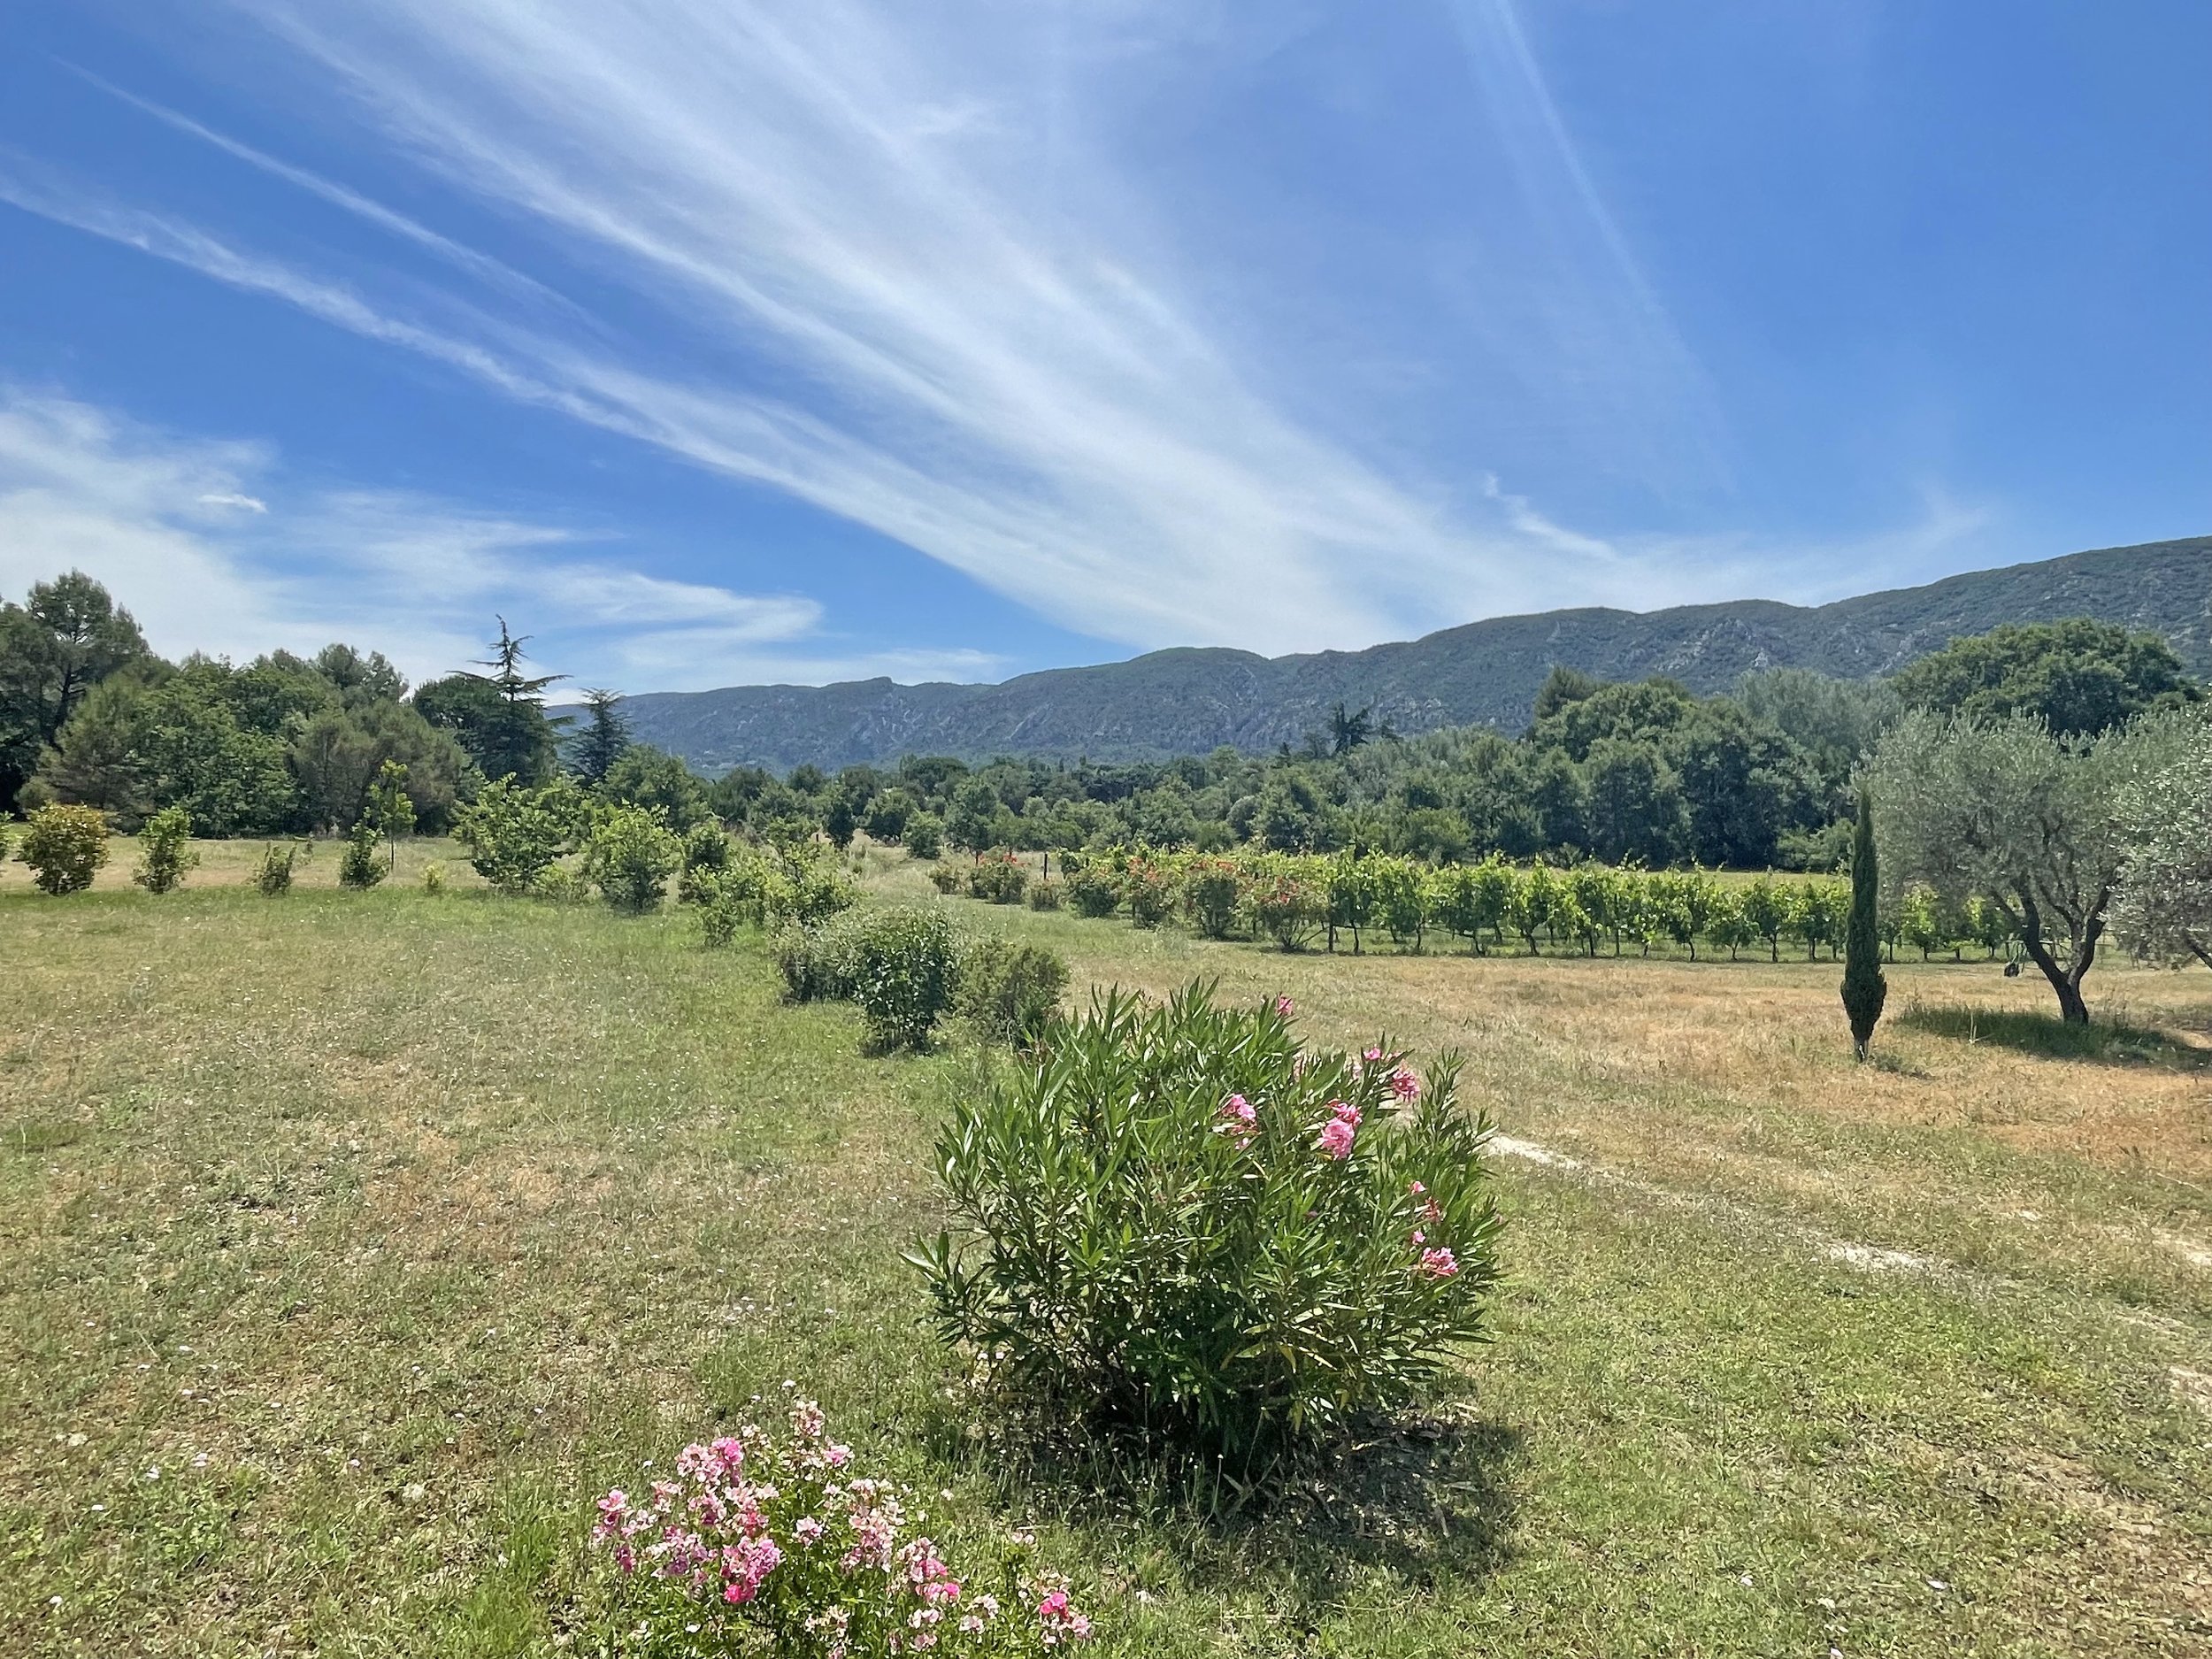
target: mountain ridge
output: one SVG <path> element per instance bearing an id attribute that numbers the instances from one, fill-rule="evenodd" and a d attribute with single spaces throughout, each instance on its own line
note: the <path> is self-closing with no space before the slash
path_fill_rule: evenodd
<path id="1" fill-rule="evenodd" d="M 2212 672 L 2212 536 L 2094 549 L 1804 607 L 1755 598 L 1639 612 L 1587 607 L 1488 618 L 1363 649 L 1268 657 L 1227 647 L 1171 647 L 1120 662 L 1038 671 L 995 684 L 898 683 L 884 678 L 822 686 L 749 686 L 687 693 L 645 693 L 624 701 L 636 736 L 713 773 L 738 765 L 887 764 L 910 752 L 981 760 L 1003 753 L 1118 762 L 1203 753 L 1225 745 L 1256 753 L 1302 741 L 1337 701 L 1373 710 L 1402 733 L 1466 724 L 1525 726 L 1538 687 L 1555 663 L 1614 680 L 1668 673 L 1708 695 L 1755 669 L 1795 665 L 1852 680 L 1884 675 L 1958 637 L 2003 624 L 2087 616 L 2164 635 L 2195 673 Z"/>

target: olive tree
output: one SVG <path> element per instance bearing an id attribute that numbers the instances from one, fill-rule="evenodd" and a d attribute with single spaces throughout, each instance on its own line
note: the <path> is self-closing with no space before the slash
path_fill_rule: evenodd
<path id="1" fill-rule="evenodd" d="M 2107 927 L 2108 910 L 2126 864 L 2127 839 L 2117 806 L 2122 792 L 2162 748 L 2162 727 L 2139 724 L 2093 737 L 2057 737 L 2039 719 L 2023 715 L 1991 719 L 1919 710 L 1909 713 L 1883 738 L 1866 770 L 1886 880 L 1898 892 L 1922 882 L 1955 905 L 1977 896 L 2001 911 L 2053 988 L 2067 1023 L 2086 1023 L 2089 1013 L 2081 989 Z"/>
<path id="2" fill-rule="evenodd" d="M 2174 964 L 2194 958 L 2212 968 L 2212 723 L 2183 716 L 2163 723 L 2157 733 L 2162 748 L 2154 763 L 2141 765 L 2122 787 L 2116 805 L 2130 855 L 2112 906 L 2115 930 L 2121 941 L 2140 958 Z"/>

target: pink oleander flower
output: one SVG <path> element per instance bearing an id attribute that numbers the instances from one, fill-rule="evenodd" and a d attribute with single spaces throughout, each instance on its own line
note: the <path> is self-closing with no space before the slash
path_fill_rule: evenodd
<path id="1" fill-rule="evenodd" d="M 1417 1248 L 1426 1244 L 1426 1236 L 1424 1231 L 1417 1228 L 1410 1234 L 1410 1243 Z"/>
<path id="2" fill-rule="evenodd" d="M 1409 1069 L 1401 1066 L 1392 1071 L 1387 1080 L 1391 1092 L 1399 1101 L 1409 1102 L 1417 1099 L 1422 1089 L 1417 1078 Z"/>
<path id="3" fill-rule="evenodd" d="M 1240 1150 L 1249 1147 L 1256 1129 L 1256 1110 L 1241 1094 L 1232 1094 L 1219 1109 L 1219 1131 L 1233 1138 Z"/>
<path id="4" fill-rule="evenodd" d="M 1294 1005 L 1292 998 L 1286 995 L 1278 995 L 1275 1003 L 1275 1010 L 1279 1017 L 1287 1018 L 1293 1014 Z"/>
<path id="5" fill-rule="evenodd" d="M 1334 1118 L 1322 1129 L 1317 1145 L 1317 1149 L 1332 1160 L 1340 1161 L 1348 1156 L 1353 1148 L 1356 1127 L 1356 1118 Z"/>
<path id="6" fill-rule="evenodd" d="M 819 1540 L 826 1532 L 821 1521 L 810 1517 L 803 1517 L 794 1524 L 793 1533 L 795 1540 L 803 1546 L 810 1546 Z"/>
<path id="7" fill-rule="evenodd" d="M 810 1400 L 800 1400 L 794 1402 L 791 1412 L 791 1420 L 794 1432 L 806 1440 L 819 1439 L 826 1426 L 825 1415 L 818 1404 Z"/>
<path id="8" fill-rule="evenodd" d="M 1378 1064 L 1383 1061 L 1385 1057 L 1384 1051 L 1378 1047 L 1367 1049 L 1363 1056 L 1364 1060 L 1371 1064 Z"/>
<path id="9" fill-rule="evenodd" d="M 1452 1251 L 1448 1248 L 1429 1248 L 1423 1251 L 1417 1271 L 1426 1277 L 1439 1279 L 1449 1278 L 1456 1274 L 1459 1270 Z"/>
<path id="10" fill-rule="evenodd" d="M 1425 1194 L 1428 1190 L 1421 1181 L 1417 1179 L 1409 1182 L 1408 1190 L 1409 1194 L 1415 1196 L 1420 1196 Z"/>

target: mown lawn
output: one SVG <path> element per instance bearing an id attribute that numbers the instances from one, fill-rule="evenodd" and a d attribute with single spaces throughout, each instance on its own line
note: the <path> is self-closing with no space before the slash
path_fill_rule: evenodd
<path id="1" fill-rule="evenodd" d="M 2092 1051 L 2048 1052 L 2036 986 L 1978 964 L 1897 967 L 1879 1069 L 1848 1063 L 1831 965 L 1295 956 L 953 901 L 965 925 L 1019 929 L 1064 950 L 1085 980 L 1167 987 L 1203 973 L 1237 996 L 1290 991 L 1316 1038 L 1466 1048 L 1467 1089 L 1519 1144 L 1495 1166 L 1511 1225 L 1496 1335 L 1433 1418 L 1380 1435 L 1316 1486 L 1259 1514 L 1203 1515 L 1178 1499 L 1176 1471 L 1056 1472 L 1014 1457 L 964 1409 L 898 1250 L 934 1220 L 923 1160 L 941 1102 L 972 1074 L 957 1047 L 921 1061 L 862 1059 L 849 1010 L 784 1007 L 759 941 L 707 954 L 682 916 L 636 920 L 460 891 L 303 889 L 274 902 L 230 884 L 246 856 L 226 849 L 183 893 L 37 899 L 17 866 L 0 878 L 0 1653 L 418 1655 L 589 1650 L 600 1637 L 582 1538 L 593 1494 L 793 1379 L 821 1397 L 845 1435 L 966 1525 L 1036 1523 L 1100 1619 L 1102 1654 L 2200 1654 L 2212 1647 L 2212 1078 L 2199 1066 L 2212 979 L 2100 970 L 2089 981 L 2142 1037 Z M 882 895 L 922 902 L 917 872 L 879 859 Z"/>

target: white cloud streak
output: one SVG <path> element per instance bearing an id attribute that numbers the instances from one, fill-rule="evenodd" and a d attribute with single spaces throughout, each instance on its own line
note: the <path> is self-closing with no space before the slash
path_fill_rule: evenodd
<path id="1" fill-rule="evenodd" d="M 1647 605 L 1722 595 L 1755 572 L 1787 594 L 1823 583 L 1831 549 L 1751 549 L 1748 539 L 1587 534 L 1461 456 L 1450 487 L 1371 458 L 1394 449 L 1326 418 L 1325 364 L 1286 399 L 1300 353 L 1227 327 L 1182 250 L 1073 100 L 1108 65 L 1228 27 L 1148 0 L 1079 12 L 960 0 L 923 12 L 877 0 L 396 0 L 352 8 L 231 0 L 310 65 L 309 95 L 541 249 L 545 282 L 331 180 L 112 87 L 151 117 L 434 257 L 447 285 L 427 288 L 353 258 L 342 280 L 177 215 L 131 205 L 29 159 L 0 157 L 0 198 L 443 365 L 497 391 L 801 499 L 903 541 L 1077 631 L 1141 645 L 1217 641 L 1274 650 L 1365 644 L 1484 615 L 1564 603 Z M 1491 239 L 1518 234 L 1506 306 L 1474 322 L 1506 378 L 1568 386 L 1618 473 L 1722 472 L 1725 444 L 1699 374 L 1574 144 L 1509 0 L 1448 0 L 1482 108 L 1522 205 Z M 842 672 L 987 674 L 992 661 L 975 653 L 871 656 L 777 649 L 820 633 L 818 601 L 737 595 L 568 557 L 564 534 L 387 497 L 327 495 L 287 521 L 322 526 L 333 553 L 474 605 L 525 572 L 564 612 L 599 618 L 603 656 L 630 673 L 818 680 Z M 621 303 L 589 318 L 554 288 L 582 274 Z M 1972 515 L 1933 511 L 1896 543 L 1972 534 Z M 260 516 L 235 485 L 203 488 L 192 507 Z M 174 506 L 130 520 L 149 535 L 187 522 Z"/>
<path id="2" fill-rule="evenodd" d="M 205 651 L 245 659 L 277 647 L 308 652 L 336 637 L 383 650 L 416 678 L 448 672 L 482 654 L 487 619 L 499 610 L 536 634 L 541 658 L 588 681 L 695 687 L 758 678 L 816 680 L 918 668 L 987 673 L 995 663 L 978 655 L 841 653 L 822 631 L 822 607 L 804 596 L 743 594 L 717 586 L 653 577 L 582 550 L 591 539 L 577 532 L 396 492 L 290 488 L 265 446 L 179 439 L 67 399 L 0 388 L 0 591 L 17 597 L 33 582 L 78 567 L 105 581 L 165 654 Z"/>
<path id="3" fill-rule="evenodd" d="M 1558 597 L 1636 601 L 1664 595 L 1669 580 L 1582 535 L 1545 533 L 1491 499 L 1386 472 L 1348 447 L 1286 416 L 1182 293 L 1163 241 L 1041 208 L 1024 195 L 1019 161 L 1048 126 L 1063 188 L 1103 206 L 1122 189 L 1111 162 L 1019 84 L 1020 54 L 957 50 L 1017 17 L 985 2 L 955 7 L 928 33 L 906 9 L 841 0 L 794 8 L 689 0 L 611 7 L 588 0 L 404 0 L 347 11 L 243 0 L 241 8 L 301 50 L 396 149 L 527 227 L 700 344 L 676 371 L 664 349 L 618 349 L 480 296 L 432 308 L 318 276 L 170 217 L 114 205 L 19 166 L 0 188 L 7 199 L 449 365 L 500 389 L 791 494 L 910 544 L 1072 628 L 1142 645 L 1215 640 L 1278 650 L 1355 643 Z M 440 234 L 163 108 L 150 111 L 467 270 L 476 256 Z M 1122 8 L 1110 49 L 1124 52 L 1144 10 Z M 1510 32 L 1490 55 L 1526 50 Z"/>

